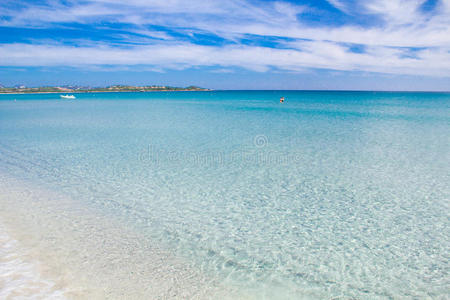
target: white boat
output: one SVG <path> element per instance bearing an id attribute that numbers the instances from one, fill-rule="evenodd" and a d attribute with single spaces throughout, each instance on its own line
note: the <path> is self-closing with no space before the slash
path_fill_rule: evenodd
<path id="1" fill-rule="evenodd" d="M 61 98 L 68 99 L 75 99 L 75 96 L 73 95 L 60 95 Z"/>

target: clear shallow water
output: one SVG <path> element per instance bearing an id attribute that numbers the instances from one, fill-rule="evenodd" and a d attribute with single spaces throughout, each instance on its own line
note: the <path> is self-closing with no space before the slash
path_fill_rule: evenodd
<path id="1" fill-rule="evenodd" d="M 0 298 L 5 299 L 23 298 L 40 299 L 65 299 L 63 292 L 59 289 L 55 288 L 55 283 L 47 280 L 43 277 L 39 269 L 38 262 L 31 261 L 27 261 L 22 249 L 16 240 L 12 239 L 8 234 L 2 224 L 0 224 Z"/>
<path id="2" fill-rule="evenodd" d="M 71 196 L 83 207 L 100 208 L 106 216 L 121 220 L 192 263 L 196 267 L 248 295 L 271 298 L 396 298 L 449 297 L 449 266 L 450 132 L 450 94 L 436 93 L 304 92 L 239 92 L 139 93 L 113 93 L 79 94 L 76 101 L 58 100 L 59 95 L 0 95 L 0 169 L 5 173 Z M 280 105 L 277 100 L 284 95 L 288 101 Z"/>

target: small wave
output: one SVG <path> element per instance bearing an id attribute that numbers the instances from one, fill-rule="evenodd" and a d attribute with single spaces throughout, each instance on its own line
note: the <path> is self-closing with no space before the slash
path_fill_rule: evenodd
<path id="1" fill-rule="evenodd" d="M 0 299 L 12 299 L 16 298 L 39 299 L 66 299 L 62 290 L 56 288 L 55 283 L 48 279 L 44 278 L 39 270 L 39 262 L 35 261 L 30 261 L 23 252 L 19 243 L 8 235 L 3 225 L 0 222 Z"/>

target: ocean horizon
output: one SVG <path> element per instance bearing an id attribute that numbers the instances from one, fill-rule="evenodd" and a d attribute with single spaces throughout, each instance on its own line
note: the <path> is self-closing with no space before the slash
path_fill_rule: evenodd
<path id="1" fill-rule="evenodd" d="M 450 220 L 450 92 L 376 91 L 213 90 L 190 92 L 128 92 L 76 93 L 74 100 L 60 99 L 59 94 L 0 94 L 0 298 L 14 297 L 116 299 L 345 299 L 444 299 L 449 296 Z"/>

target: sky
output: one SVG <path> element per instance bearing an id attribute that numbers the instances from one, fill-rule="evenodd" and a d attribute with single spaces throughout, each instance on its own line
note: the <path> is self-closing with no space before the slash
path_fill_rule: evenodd
<path id="1" fill-rule="evenodd" d="M 338 90 L 418 90 L 450 91 L 450 0 L 212 0 L 33 0 L 0 0 L 0 86 L 23 85 L 30 86 L 57 85 L 106 86 L 115 84 L 188 86 L 193 85 L 215 89 L 315 89 Z"/>

